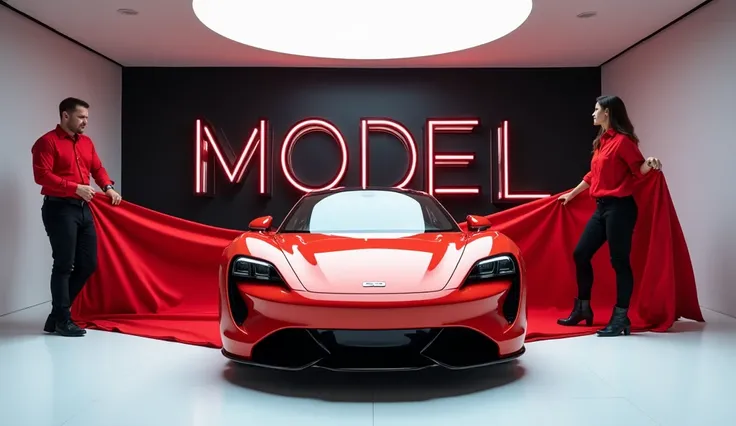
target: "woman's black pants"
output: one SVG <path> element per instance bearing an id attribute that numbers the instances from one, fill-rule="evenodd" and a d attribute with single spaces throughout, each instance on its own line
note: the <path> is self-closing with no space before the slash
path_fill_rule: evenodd
<path id="1" fill-rule="evenodd" d="M 578 300 L 590 300 L 594 277 L 591 261 L 594 255 L 603 244 L 607 241 L 609 245 L 611 263 L 616 274 L 617 294 L 617 307 L 628 309 L 633 290 L 634 282 L 630 259 L 633 233 L 638 214 L 638 208 L 633 197 L 605 197 L 596 199 L 597 207 L 594 213 L 588 222 L 580 239 L 574 251 L 578 289 Z"/>

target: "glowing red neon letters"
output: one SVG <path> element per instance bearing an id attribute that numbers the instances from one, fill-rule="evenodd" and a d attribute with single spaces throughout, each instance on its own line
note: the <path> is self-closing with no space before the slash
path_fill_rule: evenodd
<path id="1" fill-rule="evenodd" d="M 467 166 L 474 158 L 474 154 L 435 154 L 434 143 L 435 133 L 470 133 L 479 123 L 478 119 L 470 120 L 427 120 L 427 165 L 428 185 L 427 192 L 433 195 L 438 194 L 480 194 L 480 187 L 448 188 L 436 188 L 434 184 L 434 165 L 444 165 Z M 449 165 L 447 161 L 453 161 Z"/>
<path id="2" fill-rule="evenodd" d="M 498 127 L 498 152 L 499 187 L 498 200 L 524 200 L 544 198 L 548 197 L 552 194 L 544 193 L 534 193 L 514 194 L 510 193 L 509 185 L 509 167 L 508 130 L 509 125 L 508 121 L 504 121 L 502 127 Z"/>
<path id="3" fill-rule="evenodd" d="M 288 132 L 281 147 L 280 162 L 282 172 L 287 181 L 295 188 L 303 192 L 308 192 L 336 187 L 344 177 L 348 166 L 348 150 L 346 141 L 339 129 L 327 120 L 316 118 L 296 122 Z M 270 195 L 271 183 L 267 173 L 268 131 L 268 121 L 261 120 L 258 127 L 254 128 L 240 155 L 230 155 L 231 159 L 226 158 L 225 148 L 232 153 L 232 148 L 216 139 L 209 125 L 197 119 L 195 134 L 196 165 L 195 170 L 195 195 L 212 195 L 214 190 L 214 172 L 216 163 L 220 166 L 231 184 L 241 182 L 257 150 L 259 161 L 259 194 Z M 308 186 L 296 177 L 292 164 L 292 153 L 298 139 L 312 132 L 322 132 L 330 135 L 341 151 L 341 164 L 333 179 L 321 187 Z M 480 186 L 456 187 L 435 187 L 435 167 L 466 167 L 475 160 L 475 153 L 435 153 L 435 135 L 442 133 L 470 133 L 479 125 L 479 119 L 431 119 L 426 121 L 427 176 L 428 186 L 425 190 L 433 195 L 444 194 L 480 194 Z M 410 131 L 399 122 L 385 118 L 370 118 L 360 120 L 360 143 L 361 187 L 369 186 L 368 165 L 370 132 L 382 132 L 395 136 L 403 145 L 409 155 L 408 169 L 395 187 L 405 188 L 415 175 L 418 162 L 417 145 Z M 503 129 L 498 128 L 499 175 L 499 199 L 531 199 L 545 197 L 550 194 L 510 194 L 508 182 L 508 122 L 504 122 Z"/>

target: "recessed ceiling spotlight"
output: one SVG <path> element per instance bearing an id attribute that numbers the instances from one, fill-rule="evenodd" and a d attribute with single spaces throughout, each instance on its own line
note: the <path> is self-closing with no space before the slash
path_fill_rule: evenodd
<path id="1" fill-rule="evenodd" d="M 117 9 L 117 12 L 123 15 L 126 15 L 131 16 L 138 15 L 139 12 L 133 9 L 121 8 L 122 9 Z"/>
<path id="2" fill-rule="evenodd" d="M 597 12 L 595 11 L 587 11 L 585 12 L 580 13 L 576 16 L 579 18 L 589 18 L 593 17 L 597 15 Z"/>
<path id="3" fill-rule="evenodd" d="M 503 37 L 519 28 L 529 17 L 533 7 L 533 0 L 454 0 L 449 7 L 445 1 L 422 1 L 373 0 L 367 3 L 343 0 L 279 0 L 257 1 L 229 0 L 192 0 L 192 8 L 198 19 L 213 32 L 239 43 L 270 51 L 303 56 L 340 59 L 375 60 L 429 56 L 464 50 L 488 43 Z"/>

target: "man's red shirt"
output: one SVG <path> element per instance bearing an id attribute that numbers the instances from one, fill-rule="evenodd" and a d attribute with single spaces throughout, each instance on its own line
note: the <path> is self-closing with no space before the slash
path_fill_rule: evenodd
<path id="1" fill-rule="evenodd" d="M 76 135 L 72 137 L 58 125 L 55 129 L 48 132 L 39 138 L 32 147 L 33 171 L 35 182 L 42 186 L 40 194 L 61 197 L 73 197 L 80 198 L 76 194 L 77 184 L 90 185 L 90 175 L 94 178 L 95 182 L 100 188 L 113 183 L 97 154 L 92 140 L 87 135 Z"/>
<path id="2" fill-rule="evenodd" d="M 589 192 L 593 198 L 608 197 L 625 197 L 633 193 L 635 179 L 642 176 L 640 169 L 645 160 L 636 143 L 628 136 L 610 129 L 601 136 L 599 148 L 593 154 L 590 171 L 582 179 L 591 186 Z"/>

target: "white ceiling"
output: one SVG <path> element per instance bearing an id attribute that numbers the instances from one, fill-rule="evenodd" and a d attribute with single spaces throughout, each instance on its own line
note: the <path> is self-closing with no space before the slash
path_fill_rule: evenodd
<path id="1" fill-rule="evenodd" d="M 290 56 L 256 49 L 230 41 L 212 32 L 198 21 L 192 10 L 191 0 L 5 0 L 13 7 L 125 66 L 281 66 L 304 67 L 564 67 L 597 66 L 701 4 L 705 0 L 534 0 L 534 8 L 529 18 L 518 30 L 503 38 L 479 47 L 455 53 L 430 57 L 385 61 L 347 61 Z M 120 8 L 136 9 L 140 14 L 134 16 L 124 16 L 115 11 Z M 597 10 L 597 16 L 587 19 L 576 18 L 577 13 Z M 273 22 L 278 27 L 278 17 L 265 17 Z M 243 26 L 250 20 L 255 17 L 243 17 Z"/>

